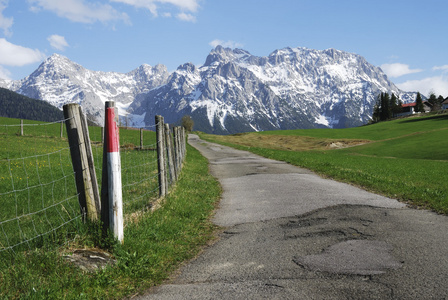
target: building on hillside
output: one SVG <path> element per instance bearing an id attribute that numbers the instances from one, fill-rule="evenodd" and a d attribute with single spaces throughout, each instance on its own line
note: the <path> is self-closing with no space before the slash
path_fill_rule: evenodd
<path id="1" fill-rule="evenodd" d="M 402 109 L 401 113 L 398 113 L 397 116 L 402 116 L 415 114 L 416 112 L 415 113 L 416 102 L 412 102 L 414 103 L 407 103 L 402 105 Z M 425 113 L 430 112 L 431 110 L 431 105 L 429 102 L 425 101 L 424 100 L 423 105 Z"/>
<path id="2" fill-rule="evenodd" d="M 448 96 L 444 101 L 443 103 L 442 101 L 442 110 L 444 110 L 448 109 Z"/>

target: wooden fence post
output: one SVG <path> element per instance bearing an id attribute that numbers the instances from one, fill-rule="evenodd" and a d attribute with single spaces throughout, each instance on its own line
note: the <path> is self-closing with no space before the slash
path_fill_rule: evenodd
<path id="1" fill-rule="evenodd" d="M 175 172 L 178 179 L 180 173 L 179 166 L 179 156 L 178 149 L 179 151 L 178 138 L 178 132 L 177 127 L 173 127 L 173 134 L 174 158 L 174 162 Z"/>
<path id="2" fill-rule="evenodd" d="M 165 157 L 164 126 L 164 121 L 163 116 L 157 115 L 155 116 L 156 130 L 157 149 L 158 163 L 158 167 L 159 189 L 159 196 L 162 197 L 166 195 L 166 174 L 165 161 Z"/>
<path id="3" fill-rule="evenodd" d="M 60 137 L 62 140 L 63 136 L 63 124 L 65 123 L 61 122 L 60 127 Z"/>
<path id="4" fill-rule="evenodd" d="M 140 128 L 140 150 L 143 150 L 143 128 Z"/>
<path id="5" fill-rule="evenodd" d="M 100 217 L 101 207 L 100 197 L 99 194 L 99 190 L 96 173 L 93 154 L 92 150 L 91 143 L 86 116 L 87 115 L 83 114 L 81 106 L 79 106 L 79 113 L 81 122 L 81 126 L 84 138 L 84 142 L 85 146 L 88 166 L 91 179 L 90 183 L 92 188 L 94 204 L 96 212 L 95 220 Z"/>
<path id="6" fill-rule="evenodd" d="M 182 140 L 181 138 L 182 148 L 182 162 L 184 162 L 186 154 L 186 132 L 185 127 L 181 127 L 181 134 Z"/>
<path id="7" fill-rule="evenodd" d="M 84 221 L 86 216 L 89 220 L 94 221 L 98 219 L 98 213 L 100 209 L 99 204 L 99 199 L 91 182 L 96 181 L 95 173 L 90 173 L 89 160 L 87 153 L 87 149 L 90 145 L 90 142 L 87 143 L 86 138 L 84 134 L 82 121 L 81 110 L 78 104 L 68 104 L 63 106 L 64 115 L 69 143 L 73 168 L 75 173 L 77 190 L 79 195 L 79 202 Z"/>
<path id="8" fill-rule="evenodd" d="M 106 107 L 105 120 L 105 130 L 103 150 L 103 175 L 101 197 L 102 206 L 102 211 L 101 215 L 103 223 L 103 230 L 110 228 L 116 238 L 122 243 L 124 239 L 123 220 L 122 188 L 121 171 L 121 166 L 119 137 L 118 116 L 114 102 L 108 101 L 105 106 Z"/>
<path id="9" fill-rule="evenodd" d="M 23 126 L 24 128 L 23 123 L 23 119 L 21 119 L 20 122 L 21 125 L 20 130 L 20 135 L 23 136 L 24 134 L 24 130 Z"/>
<path id="10" fill-rule="evenodd" d="M 170 185 L 171 185 L 176 181 L 177 177 L 175 172 L 173 155 L 172 140 L 169 124 L 165 124 L 165 135 L 167 154 L 167 159 L 169 170 L 170 176 Z"/>

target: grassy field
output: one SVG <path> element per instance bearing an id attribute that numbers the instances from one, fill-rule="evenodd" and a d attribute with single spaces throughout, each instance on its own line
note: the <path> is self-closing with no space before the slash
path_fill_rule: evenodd
<path id="1" fill-rule="evenodd" d="M 24 136 L 20 136 L 20 127 L 7 125 L 18 125 L 21 121 L 16 119 L 0 118 L 0 190 L 0 199 L 2 206 L 0 213 L 0 222 L 2 233 L 0 237 L 0 256 L 4 254 L 4 250 L 13 247 L 13 251 L 33 248 L 49 241 L 55 230 L 63 226 L 65 230 L 76 233 L 79 229 L 78 220 L 81 216 L 78 202 L 74 176 L 67 139 L 60 137 L 61 127 L 60 123 L 51 124 L 33 121 L 25 121 Z M 150 131 L 144 131 L 144 142 L 145 150 L 141 151 L 134 150 L 134 145 L 140 145 L 140 132 L 136 130 L 120 129 L 122 149 L 121 153 L 124 208 L 125 215 L 146 207 L 158 196 L 157 173 L 157 161 L 155 149 L 155 133 Z M 101 185 L 103 151 L 101 141 L 101 127 L 89 127 L 98 183 Z M 59 243 L 65 238 L 58 233 L 55 242 Z M 66 233 L 71 239 L 74 234 Z"/>
<path id="2" fill-rule="evenodd" d="M 13 261 L 4 259 L 0 261 L 0 298 L 5 299 L 29 298 L 36 299 L 118 299 L 136 294 L 165 280 L 183 261 L 193 258 L 200 251 L 201 247 L 213 239 L 215 228 L 209 220 L 221 192 L 219 184 L 208 172 L 208 162 L 194 148 L 188 147 L 188 154 L 181 177 L 174 190 L 166 197 L 164 205 L 153 213 L 147 213 L 125 227 L 125 240 L 124 245 L 111 244 L 108 249 L 117 261 L 116 265 L 94 273 L 87 273 L 65 261 L 61 256 L 74 250 L 70 246 L 54 248 L 41 248 L 16 255 Z M 90 239 L 85 239 L 83 247 L 94 247 L 94 242 Z"/>
<path id="3" fill-rule="evenodd" d="M 360 186 L 368 190 L 401 200 L 410 204 L 431 209 L 440 213 L 448 214 L 448 171 L 448 114 L 442 114 L 409 118 L 379 123 L 372 125 L 346 129 L 323 129 L 280 131 L 269 131 L 265 132 L 240 134 L 229 136 L 219 136 L 200 134 L 204 139 L 232 146 L 267 157 L 283 161 L 313 170 L 320 174 L 342 181 Z"/>
<path id="4" fill-rule="evenodd" d="M 157 175 L 157 160 L 155 154 L 155 132 L 144 131 L 145 150 L 134 150 L 134 145 L 140 145 L 140 131 L 120 129 L 123 190 L 125 222 L 125 242 L 120 246 L 110 239 L 103 240 L 98 226 L 81 222 L 67 140 L 60 137 L 60 124 L 25 127 L 25 136 L 19 136 L 19 127 L 7 127 L 2 124 L 19 124 L 19 120 L 0 118 L 0 200 L 2 207 L 0 214 L 0 250 L 15 244 L 14 251 L 0 251 L 0 299 L 30 298 L 35 299 L 100 299 L 125 297 L 161 282 L 183 261 L 192 257 L 212 238 L 215 227 L 208 221 L 220 194 L 220 187 L 216 180 L 208 174 L 208 162 L 194 149 L 189 147 L 186 161 L 180 179 L 167 197 L 162 208 L 153 213 L 147 212 L 148 205 L 158 196 Z M 108 250 L 117 261 L 115 266 L 93 273 L 87 273 L 63 259 L 63 255 L 72 253 L 76 249 L 99 249 Z M 101 132 L 99 127 L 89 128 L 98 180 L 101 184 L 101 165 L 102 161 Z"/>

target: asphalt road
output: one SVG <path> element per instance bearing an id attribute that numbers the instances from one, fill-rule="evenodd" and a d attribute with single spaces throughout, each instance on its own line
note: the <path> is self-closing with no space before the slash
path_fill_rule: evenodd
<path id="1" fill-rule="evenodd" d="M 448 218 L 428 211 L 409 208 L 395 200 L 372 194 L 352 186 L 321 178 L 309 171 L 280 162 L 266 159 L 250 153 L 202 141 L 196 135 L 189 135 L 189 142 L 209 159 L 211 172 L 223 184 L 223 196 L 213 221 L 225 228 L 217 242 L 208 248 L 197 258 L 183 267 L 177 276 L 168 283 L 150 291 L 139 299 L 415 299 L 448 299 Z"/>

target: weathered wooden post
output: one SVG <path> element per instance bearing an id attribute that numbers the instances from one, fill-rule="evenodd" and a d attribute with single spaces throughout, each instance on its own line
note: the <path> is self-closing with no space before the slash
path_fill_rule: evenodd
<path id="1" fill-rule="evenodd" d="M 182 152 L 182 162 L 184 162 L 186 154 L 186 132 L 185 127 L 181 127 L 181 138 L 182 148 L 181 146 Z"/>
<path id="2" fill-rule="evenodd" d="M 171 185 L 175 182 L 177 177 L 176 176 L 175 172 L 173 155 L 172 140 L 170 131 L 169 124 L 165 124 L 165 135 L 167 154 L 167 160 L 169 169 L 170 177 L 170 185 Z"/>
<path id="3" fill-rule="evenodd" d="M 178 164 L 179 174 L 182 167 L 182 151 L 181 134 L 181 126 L 177 127 L 177 134 L 178 156 Z"/>
<path id="4" fill-rule="evenodd" d="M 61 122 L 60 125 L 60 137 L 62 140 L 63 136 L 63 124 L 65 123 Z"/>
<path id="5" fill-rule="evenodd" d="M 140 128 L 140 150 L 143 150 L 143 128 Z"/>
<path id="6" fill-rule="evenodd" d="M 166 175 L 165 160 L 165 156 L 164 125 L 164 121 L 162 116 L 157 115 L 155 116 L 156 130 L 157 149 L 158 163 L 158 167 L 159 189 L 159 196 L 162 197 L 166 195 Z"/>
<path id="7" fill-rule="evenodd" d="M 23 119 L 21 119 L 20 122 L 21 125 L 20 130 L 20 135 L 23 136 L 24 135 L 24 131 L 23 126 L 24 128 L 23 123 Z"/>
<path id="8" fill-rule="evenodd" d="M 177 177 L 178 177 L 180 173 L 179 166 L 179 152 L 178 127 L 174 127 L 173 130 L 173 134 L 174 152 L 174 160 L 175 170 Z"/>
<path id="9" fill-rule="evenodd" d="M 100 205 L 98 191 L 92 184 L 96 179 L 95 171 L 91 173 L 91 169 L 90 165 L 93 166 L 93 157 L 91 154 L 90 140 L 85 135 L 85 130 L 83 129 L 82 112 L 80 106 L 77 104 L 68 104 L 63 106 L 64 115 L 71 154 L 73 168 L 75 173 L 77 190 L 79 195 L 79 202 L 84 221 L 86 216 L 89 220 L 94 221 L 98 220 L 98 214 L 100 210 Z M 86 152 L 90 151 L 90 157 Z M 92 161 L 89 163 L 90 158 Z"/>
<path id="10" fill-rule="evenodd" d="M 88 166 L 91 179 L 91 183 L 92 190 L 94 197 L 96 212 L 96 216 L 95 220 L 100 217 L 101 207 L 100 197 L 99 194 L 99 190 L 96 173 L 94 162 L 94 158 L 92 150 L 91 143 L 86 115 L 83 114 L 81 106 L 79 106 L 79 113 L 81 122 L 81 126 L 84 138 L 86 153 Z"/>
<path id="11" fill-rule="evenodd" d="M 124 239 L 123 220 L 122 188 L 121 171 L 121 166 L 119 137 L 118 118 L 114 102 L 110 101 L 106 102 L 105 125 L 103 159 L 103 171 L 102 190 L 101 194 L 103 230 L 110 228 L 114 235 L 122 244 Z"/>

